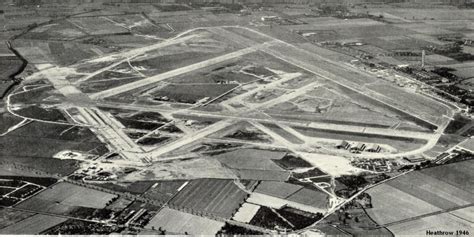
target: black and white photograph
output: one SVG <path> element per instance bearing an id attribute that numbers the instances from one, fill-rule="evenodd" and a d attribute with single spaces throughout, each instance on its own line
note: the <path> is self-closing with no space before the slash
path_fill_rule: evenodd
<path id="1" fill-rule="evenodd" d="M 474 0 L 0 0 L 0 236 L 36 235 L 51 236 L 160 236 L 337 236 L 348 237 L 443 236 L 474 237 Z"/>

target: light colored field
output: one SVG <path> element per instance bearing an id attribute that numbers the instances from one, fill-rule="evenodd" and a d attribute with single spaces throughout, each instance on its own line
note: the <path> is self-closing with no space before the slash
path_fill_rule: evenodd
<path id="1" fill-rule="evenodd" d="M 426 217 L 421 219 L 392 226 L 388 227 L 396 236 L 408 235 L 413 236 L 425 236 L 427 230 L 436 231 L 438 230 L 443 231 L 450 231 L 454 232 L 457 230 L 468 230 L 471 234 L 474 230 L 474 226 L 472 223 L 454 216 L 448 213 L 444 213 L 438 215 Z"/>
<path id="2" fill-rule="evenodd" d="M 367 87 L 390 98 L 397 105 L 402 108 L 406 111 L 412 112 L 436 124 L 442 115 L 450 114 L 448 108 L 436 101 L 423 96 L 399 89 L 385 83 L 381 83 L 379 84 L 372 84 Z"/>
<path id="3" fill-rule="evenodd" d="M 111 194 L 79 186 L 64 182 L 62 182 L 51 187 L 32 198 L 20 204 L 19 206 L 27 209 L 32 208 L 36 209 L 38 207 L 37 202 L 41 202 L 41 201 L 50 203 L 53 205 L 61 204 L 67 206 L 80 206 L 94 208 L 104 208 L 107 202 L 118 195 Z"/>
<path id="4" fill-rule="evenodd" d="M 468 161 L 459 162 L 431 168 L 422 170 L 420 172 L 449 184 L 464 191 L 459 195 L 455 194 L 459 197 L 470 198 L 465 200 L 472 200 L 473 198 L 472 193 L 474 193 L 474 182 L 472 182 L 474 175 L 473 171 L 474 169 L 474 160 L 466 160 Z M 465 192 L 470 193 L 471 195 L 462 194 Z"/>
<path id="5" fill-rule="evenodd" d="M 298 191 L 287 198 L 287 200 L 318 208 L 323 209 L 327 208 L 327 206 L 329 198 L 327 194 L 321 191 L 317 191 L 305 188 Z"/>
<path id="6" fill-rule="evenodd" d="M 264 181 L 259 184 L 255 190 L 255 192 L 265 194 L 276 197 L 285 199 L 286 198 L 304 187 L 288 183 L 280 182 L 268 181 Z"/>
<path id="7" fill-rule="evenodd" d="M 330 17 L 324 17 L 320 18 L 314 18 L 312 19 L 308 18 L 302 20 L 309 23 L 310 24 L 297 25 L 293 25 L 287 26 L 285 27 L 290 28 L 293 30 L 331 30 L 335 28 L 348 28 L 366 26 L 370 26 L 383 25 L 384 23 L 364 18 L 347 20 Z"/>
<path id="8" fill-rule="evenodd" d="M 272 170 L 268 170 L 248 169 L 235 169 L 234 171 L 236 174 L 240 179 L 257 180 L 266 180 L 279 181 L 284 182 L 282 181 L 287 181 L 290 176 L 290 172 L 281 170 L 282 171 Z"/>
<path id="9" fill-rule="evenodd" d="M 438 208 L 424 201 L 390 186 L 386 184 L 382 184 L 372 189 L 368 190 L 368 194 L 372 197 L 372 202 L 373 208 L 367 209 L 367 213 L 379 224 L 384 224 L 393 222 L 441 210 Z"/>
<path id="10" fill-rule="evenodd" d="M 83 30 L 92 35 L 110 34 L 119 33 L 123 33 L 128 32 L 128 30 L 113 23 L 105 18 L 101 17 L 89 17 L 87 18 L 72 18 L 72 19 L 68 21 L 70 22 L 75 26 Z"/>
<path id="11" fill-rule="evenodd" d="M 468 220 L 474 220 L 474 208 L 473 206 L 465 208 L 461 209 L 460 209 L 450 212 L 451 214 L 463 219 Z"/>
<path id="12" fill-rule="evenodd" d="M 38 234 L 41 232 L 61 223 L 67 220 L 66 218 L 57 217 L 38 214 L 18 222 L 14 224 L 0 230 L 0 234 Z"/>
<path id="13" fill-rule="evenodd" d="M 191 235 L 215 235 L 225 224 L 225 223 L 190 214 L 167 208 L 163 208 L 157 215 L 151 219 L 146 228 L 152 228 L 159 229 L 160 227 L 167 232 L 178 233 L 184 234 L 186 232 Z"/>
<path id="14" fill-rule="evenodd" d="M 328 210 L 325 208 L 319 208 L 312 206 L 310 206 L 284 199 L 270 196 L 265 194 L 257 193 L 252 193 L 248 199 L 246 201 L 250 203 L 256 204 L 261 206 L 265 206 L 277 209 L 279 209 L 285 206 L 293 207 L 294 208 L 305 211 L 313 213 L 324 213 Z"/>
<path id="15" fill-rule="evenodd" d="M 259 210 L 260 206 L 248 203 L 244 203 L 242 206 L 234 216 L 232 219 L 236 220 L 241 222 L 248 223 L 250 222 L 257 212 Z"/>
<path id="16" fill-rule="evenodd" d="M 302 158 L 310 163 L 316 167 L 320 168 L 324 172 L 337 177 L 343 175 L 352 175 L 357 174 L 362 170 L 351 165 L 349 160 L 342 157 L 322 154 L 318 154 L 306 153 Z"/>
<path id="17" fill-rule="evenodd" d="M 445 182 L 440 179 L 432 177 L 420 172 L 411 172 L 411 173 L 390 181 L 387 184 L 398 189 L 399 190 L 416 197 L 441 209 L 446 209 L 469 204 L 474 202 L 474 196 L 470 193 Z"/>
<path id="18" fill-rule="evenodd" d="M 373 11 L 380 12 L 385 12 L 402 18 L 406 18 L 408 20 L 412 20 L 414 16 L 417 20 L 426 18 L 428 19 L 435 18 L 435 20 L 454 20 L 458 19 L 463 20 L 474 19 L 473 10 L 468 9 L 464 9 L 450 8 L 451 9 L 445 8 L 390 8 L 392 7 L 380 8 L 379 7 L 372 9 L 371 8 L 365 9 L 360 9 L 365 12 L 368 11 L 372 13 Z"/>
<path id="19" fill-rule="evenodd" d="M 465 141 L 461 144 L 460 143 L 460 147 L 462 147 L 462 148 L 467 150 L 474 151 L 474 138 L 471 138 Z"/>

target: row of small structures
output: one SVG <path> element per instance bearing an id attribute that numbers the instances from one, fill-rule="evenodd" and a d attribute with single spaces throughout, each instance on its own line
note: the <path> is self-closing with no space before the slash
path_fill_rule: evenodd
<path id="1" fill-rule="evenodd" d="M 350 143 L 347 141 L 343 141 L 338 145 L 336 147 L 337 149 L 341 149 L 350 150 L 350 152 L 355 153 L 359 153 L 364 151 L 376 153 L 380 152 L 382 148 L 379 145 L 375 144 L 370 144 L 366 145 L 365 143 Z"/>

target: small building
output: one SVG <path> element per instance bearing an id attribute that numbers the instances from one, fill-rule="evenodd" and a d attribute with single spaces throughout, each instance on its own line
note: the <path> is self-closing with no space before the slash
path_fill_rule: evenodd
<path id="1" fill-rule="evenodd" d="M 351 148 L 351 152 L 357 153 L 360 152 L 364 151 L 366 149 L 366 145 L 362 143 L 359 143 L 358 145 Z"/>
<path id="2" fill-rule="evenodd" d="M 343 141 L 338 145 L 335 147 L 338 149 L 346 149 L 346 150 L 350 148 L 351 146 L 347 141 Z"/>
<path id="3" fill-rule="evenodd" d="M 403 159 L 411 163 L 420 163 L 426 161 L 426 159 L 422 157 L 404 157 Z"/>
<path id="4" fill-rule="evenodd" d="M 370 152 L 377 153 L 381 151 L 381 147 L 379 145 L 375 144 L 370 144 L 372 145 L 368 145 L 366 149 L 367 152 Z"/>
<path id="5" fill-rule="evenodd" d="M 263 16 L 262 15 L 261 20 L 265 22 L 266 21 L 275 21 L 281 19 L 277 16 Z"/>

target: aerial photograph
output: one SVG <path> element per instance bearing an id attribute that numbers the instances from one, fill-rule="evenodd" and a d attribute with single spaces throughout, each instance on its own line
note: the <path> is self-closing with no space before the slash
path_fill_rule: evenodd
<path id="1" fill-rule="evenodd" d="M 474 236 L 474 0 L 0 0 L 0 235 L 131 235 L 232 236 L 236 235 L 295 236 Z"/>

